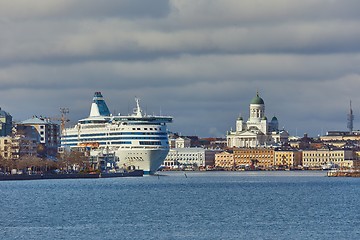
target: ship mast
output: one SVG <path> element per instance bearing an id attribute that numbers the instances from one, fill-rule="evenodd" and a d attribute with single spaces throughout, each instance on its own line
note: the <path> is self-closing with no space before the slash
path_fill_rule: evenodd
<path id="1" fill-rule="evenodd" d="M 139 98 L 135 98 L 136 104 L 136 108 L 134 110 L 135 116 L 138 117 L 142 117 L 143 115 L 142 116 L 142 111 L 140 107 L 140 100 Z"/>

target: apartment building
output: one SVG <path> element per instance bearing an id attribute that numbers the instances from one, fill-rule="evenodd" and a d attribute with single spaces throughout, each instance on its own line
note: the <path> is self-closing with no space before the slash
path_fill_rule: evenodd
<path id="1" fill-rule="evenodd" d="M 252 166 L 262 168 L 264 169 L 273 167 L 274 165 L 274 149 L 270 148 L 236 148 L 232 151 L 234 151 L 234 159 L 235 165 L 236 167 L 247 166 Z"/>
<path id="2" fill-rule="evenodd" d="M 293 168 L 295 168 L 302 164 L 302 152 L 297 150 L 275 150 L 274 153 L 274 165 L 278 167 Z"/>
<path id="3" fill-rule="evenodd" d="M 353 160 L 356 158 L 353 150 L 349 149 L 334 149 L 322 148 L 324 149 L 309 150 L 305 150 L 302 152 L 302 156 L 303 166 L 308 167 L 320 167 L 327 164 L 335 164 L 339 166 L 344 162 L 348 160 Z"/>
<path id="4" fill-rule="evenodd" d="M 229 151 L 223 151 L 219 153 L 215 154 L 215 167 L 225 168 L 227 169 L 231 169 L 235 167 L 234 154 L 232 150 L 227 150 Z"/>

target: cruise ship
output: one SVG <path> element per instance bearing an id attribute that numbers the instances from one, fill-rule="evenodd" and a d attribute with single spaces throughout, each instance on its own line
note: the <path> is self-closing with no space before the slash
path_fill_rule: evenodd
<path id="1" fill-rule="evenodd" d="M 134 108 L 133 114 L 127 115 L 112 115 L 109 110 L 103 97 L 101 92 L 95 92 L 92 103 L 89 117 L 81 120 L 73 127 L 64 129 L 62 133 L 61 142 L 62 147 L 66 149 L 83 146 L 96 146 L 96 151 L 101 152 L 114 153 L 118 160 L 117 165 L 123 167 L 143 170 L 145 174 L 154 174 L 163 162 L 168 153 L 169 149 L 167 123 L 171 123 L 173 118 L 169 116 L 157 116 L 145 114 L 140 107 L 140 100 L 136 98 L 136 108 Z"/>

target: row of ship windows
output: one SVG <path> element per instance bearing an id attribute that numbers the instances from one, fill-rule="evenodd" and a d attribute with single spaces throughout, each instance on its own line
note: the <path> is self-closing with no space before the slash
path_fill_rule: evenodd
<path id="1" fill-rule="evenodd" d="M 140 145 L 161 145 L 161 142 L 159 141 L 140 141 L 140 143 L 139 141 Z"/>
<path id="2" fill-rule="evenodd" d="M 109 135 L 167 135 L 167 133 L 165 132 L 158 132 L 160 133 L 154 132 L 121 132 L 123 133 L 119 132 L 121 133 L 109 133 Z M 96 133 L 92 134 L 81 134 L 80 137 L 84 137 L 99 136 L 107 136 L 107 134 L 103 133 L 102 134 Z M 78 135 L 74 135 L 76 134 L 72 135 L 67 135 L 62 138 L 78 137 Z"/>
<path id="3" fill-rule="evenodd" d="M 161 145 L 161 142 L 159 141 L 139 141 L 140 145 Z M 110 144 L 131 144 L 131 141 L 115 141 L 111 142 L 108 142 L 109 145 Z M 66 144 L 68 143 L 63 143 L 64 145 L 69 146 L 77 146 L 77 144 L 76 143 L 70 144 L 72 143 Z M 106 145 L 107 143 L 107 142 L 99 142 L 100 145 Z"/>
<path id="4" fill-rule="evenodd" d="M 149 128 L 150 131 L 154 130 L 155 131 L 159 131 L 162 129 L 158 128 Z M 132 128 L 132 130 L 141 130 L 141 128 Z M 146 131 L 149 129 L 147 128 L 142 129 L 145 131 Z"/>
<path id="5" fill-rule="evenodd" d="M 165 132 L 126 132 L 122 133 L 111 133 L 108 135 L 167 135 L 167 133 Z M 82 134 L 81 136 L 83 136 Z"/>
<path id="6" fill-rule="evenodd" d="M 114 140 L 167 140 L 167 138 L 165 137 L 112 137 L 110 138 L 103 139 L 95 138 L 86 138 L 80 139 L 80 141 L 85 142 L 92 142 L 101 140 L 105 140 L 109 141 Z M 62 139 L 62 142 L 70 142 L 74 140 L 68 139 Z"/>

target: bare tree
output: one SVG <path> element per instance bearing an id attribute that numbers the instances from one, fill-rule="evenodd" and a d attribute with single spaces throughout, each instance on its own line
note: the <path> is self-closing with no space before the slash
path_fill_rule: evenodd
<path id="1" fill-rule="evenodd" d="M 6 170 L 5 169 L 6 165 L 5 167 L 6 164 L 5 159 L 0 153 L 0 169 L 5 173 Z"/>

